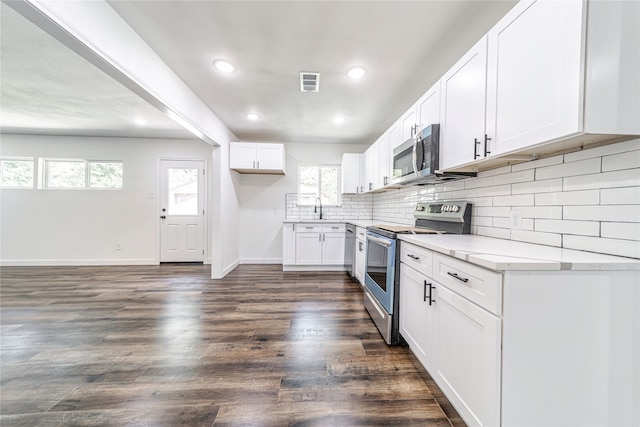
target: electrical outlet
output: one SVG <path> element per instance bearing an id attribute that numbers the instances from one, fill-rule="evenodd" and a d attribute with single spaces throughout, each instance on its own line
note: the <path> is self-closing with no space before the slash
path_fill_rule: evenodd
<path id="1" fill-rule="evenodd" d="M 522 229 L 522 212 L 518 210 L 513 210 L 511 211 L 510 212 L 510 220 L 509 224 L 511 229 L 520 230 Z"/>
<path id="2" fill-rule="evenodd" d="M 122 249 L 122 244 L 120 243 L 116 243 L 115 246 L 115 250 L 117 251 L 121 251 Z"/>

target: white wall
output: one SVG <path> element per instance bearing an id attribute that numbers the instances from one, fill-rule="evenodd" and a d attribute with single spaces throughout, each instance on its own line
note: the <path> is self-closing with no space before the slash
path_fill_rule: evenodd
<path id="1" fill-rule="evenodd" d="M 282 223 L 285 218 L 286 193 L 297 193 L 297 173 L 298 165 L 302 163 L 321 164 L 340 164 L 342 159 L 342 153 L 348 152 L 363 153 L 367 145 L 334 144 L 286 143 L 285 147 L 286 155 L 286 175 L 265 175 L 237 174 L 237 187 L 240 210 L 239 237 L 240 259 L 241 263 L 280 263 L 282 259 Z"/>
<path id="2" fill-rule="evenodd" d="M 168 140 L 116 138 L 62 137 L 20 135 L 2 135 L 1 156 L 14 156 L 123 160 L 124 185 L 122 190 L 84 190 L 8 189 L 0 190 L 0 259 L 3 265 L 155 264 L 159 262 L 159 233 L 158 178 L 157 171 L 159 158 L 197 158 L 206 160 L 208 167 L 207 176 L 212 177 L 212 146 L 199 140 Z M 216 201 L 212 196 L 213 186 L 208 183 L 209 212 Z M 122 251 L 115 251 L 115 243 L 122 243 Z M 210 244 L 206 256 L 211 257 Z M 212 243 L 208 235 L 204 241 Z M 156 198 L 150 198 L 152 192 Z M 211 220 L 208 225 L 211 231 Z"/>
<path id="3" fill-rule="evenodd" d="M 446 200 L 469 200 L 474 204 L 472 212 L 472 234 L 629 257 L 640 258 L 640 139 L 633 140 L 482 172 L 475 178 L 435 186 L 415 187 L 373 195 L 373 220 L 412 224 L 414 204 L 419 201 Z M 521 229 L 510 227 L 512 210 L 522 217 Z"/>

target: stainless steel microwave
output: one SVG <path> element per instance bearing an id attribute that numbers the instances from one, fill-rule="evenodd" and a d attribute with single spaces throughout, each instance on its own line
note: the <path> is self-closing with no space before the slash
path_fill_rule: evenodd
<path id="1" fill-rule="evenodd" d="M 406 141 L 394 149 L 393 154 L 393 184 L 408 184 L 435 176 L 435 171 L 439 170 L 439 124 L 432 124 L 419 131 L 416 136 Z"/>

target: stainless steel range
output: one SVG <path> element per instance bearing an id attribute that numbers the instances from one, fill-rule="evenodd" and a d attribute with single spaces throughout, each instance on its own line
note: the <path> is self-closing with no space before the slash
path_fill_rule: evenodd
<path id="1" fill-rule="evenodd" d="M 367 243 L 364 303 L 366 308 L 386 342 L 391 345 L 401 344 L 398 309 L 399 301 L 399 273 L 400 253 L 397 243 L 397 234 L 441 234 L 445 233 L 462 234 L 470 234 L 471 210 L 472 204 L 465 201 L 450 201 L 448 202 L 433 202 L 417 203 L 414 213 L 415 226 L 384 225 L 384 224 L 367 227 Z"/>

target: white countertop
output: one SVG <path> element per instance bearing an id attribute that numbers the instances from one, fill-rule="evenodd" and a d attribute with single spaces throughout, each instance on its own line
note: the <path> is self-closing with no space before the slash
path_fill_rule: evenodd
<path id="1" fill-rule="evenodd" d="M 516 270 L 640 270 L 640 261 L 632 258 L 620 257 L 575 250 L 564 249 L 547 246 L 473 235 L 456 235 L 452 234 L 434 235 L 410 235 L 402 234 L 397 237 L 401 240 L 490 269 L 499 271 Z"/>
<path id="2" fill-rule="evenodd" d="M 327 219 L 317 220 L 292 219 L 288 219 L 283 221 L 283 223 L 335 223 L 343 223 L 356 225 L 356 226 L 365 228 L 372 225 L 381 223 L 378 221 L 369 220 L 351 219 Z"/>

